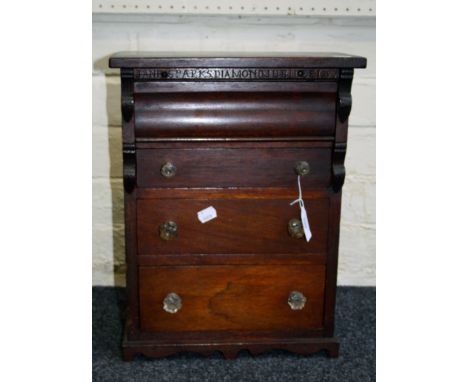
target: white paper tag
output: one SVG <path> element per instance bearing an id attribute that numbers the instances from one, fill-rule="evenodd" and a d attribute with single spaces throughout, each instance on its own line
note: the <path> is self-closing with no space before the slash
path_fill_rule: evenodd
<path id="1" fill-rule="evenodd" d="M 303 207 L 303 203 L 300 208 L 301 210 L 301 219 L 305 236 L 306 237 L 306 241 L 309 242 L 312 237 L 312 235 L 309 224 L 308 220 L 307 213 L 304 206 Z"/>
<path id="2" fill-rule="evenodd" d="M 302 191 L 300 181 L 300 175 L 298 175 L 297 179 L 299 195 L 298 199 L 297 199 L 290 203 L 290 205 L 293 205 L 297 203 L 299 204 L 301 212 L 301 218 L 303 229 L 306 239 L 308 243 L 312 237 L 312 234 L 308 220 L 307 214 L 302 197 Z"/>
<path id="3" fill-rule="evenodd" d="M 217 213 L 213 205 L 202 210 L 197 213 L 199 219 L 201 223 L 205 223 L 217 217 Z"/>

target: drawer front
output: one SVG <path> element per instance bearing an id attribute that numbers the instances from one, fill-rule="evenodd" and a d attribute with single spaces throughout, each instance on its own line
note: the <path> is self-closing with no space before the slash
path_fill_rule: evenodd
<path id="1" fill-rule="evenodd" d="M 323 314 L 325 271 L 325 266 L 216 266 L 144 267 L 140 268 L 140 287 L 139 285 L 141 327 L 143 331 L 172 331 L 176 332 L 238 330 L 284 330 L 317 329 L 322 327 Z"/>
<path id="2" fill-rule="evenodd" d="M 137 139 L 195 137 L 206 138 L 255 137 L 330 136 L 334 136 L 335 122 L 336 93 L 302 92 L 197 92 L 175 93 L 166 92 L 162 93 L 135 93 L 135 134 Z"/>
<path id="3" fill-rule="evenodd" d="M 294 238 L 289 235 L 288 224 L 291 219 L 300 218 L 300 211 L 297 205 L 290 206 L 291 199 L 242 199 L 242 194 L 238 194 L 239 199 L 217 199 L 200 197 L 199 199 L 145 199 L 137 201 L 137 220 L 138 250 L 140 255 L 181 254 L 240 254 L 244 253 L 271 254 L 306 253 L 325 253 L 327 249 L 329 202 L 328 198 L 312 199 L 304 199 L 313 236 L 309 243 L 303 238 Z M 177 226 L 177 236 L 169 240 L 163 240 L 160 236 L 160 225 L 170 221 L 175 222 Z M 198 220 L 197 212 L 213 205 L 217 212 L 217 218 L 203 224 Z M 268 194 L 268 188 L 258 191 Z"/>
<path id="4" fill-rule="evenodd" d="M 330 184 L 331 170 L 331 147 L 317 147 L 315 148 L 264 148 L 246 149 L 238 148 L 234 149 L 220 148 L 196 149 L 143 149 L 137 150 L 137 183 L 139 187 L 169 188 L 180 187 L 295 187 L 297 176 L 295 168 L 299 162 L 306 161 L 309 166 L 309 173 L 301 178 L 302 186 L 312 188 L 326 187 Z M 165 174 L 163 169 L 167 163 L 175 166 L 174 171 Z"/>

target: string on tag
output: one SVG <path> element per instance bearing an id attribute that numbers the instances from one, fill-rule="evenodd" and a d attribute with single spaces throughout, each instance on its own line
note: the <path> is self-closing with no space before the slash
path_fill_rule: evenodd
<path id="1" fill-rule="evenodd" d="M 300 181 L 300 175 L 298 175 L 297 180 L 298 185 L 299 195 L 298 199 L 297 199 L 290 203 L 290 205 L 294 205 L 295 203 L 299 203 L 299 205 L 302 209 L 304 206 L 304 202 L 302 198 L 302 193 Z"/>
<path id="2" fill-rule="evenodd" d="M 299 195 L 298 199 L 297 199 L 290 203 L 290 205 L 293 205 L 297 203 L 299 204 L 301 212 L 301 219 L 305 236 L 306 237 L 306 241 L 309 242 L 312 237 L 312 232 L 311 232 L 306 211 L 304 202 L 302 198 L 302 192 L 300 180 L 300 176 L 299 174 L 297 179 L 298 183 L 298 187 Z"/>

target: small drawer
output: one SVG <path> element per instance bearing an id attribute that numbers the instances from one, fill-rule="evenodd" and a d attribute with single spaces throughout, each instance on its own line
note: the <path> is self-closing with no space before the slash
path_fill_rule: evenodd
<path id="1" fill-rule="evenodd" d="M 264 331 L 275 330 L 291 331 L 309 329 L 320 329 L 323 325 L 324 286 L 325 282 L 325 267 L 308 265 L 272 266 L 257 265 L 259 266 L 195 266 L 165 267 L 141 267 L 139 271 L 140 277 L 139 293 L 141 330 L 153 332 L 181 332 L 239 330 L 245 331 L 254 330 Z"/>
<path id="2" fill-rule="evenodd" d="M 207 192 L 199 192 L 198 199 L 142 199 L 137 201 L 137 227 L 138 251 L 140 255 L 191 254 L 253 254 L 326 253 L 327 247 L 329 212 L 329 199 L 325 197 L 314 199 L 304 199 L 313 238 L 308 242 L 303 238 L 294 237 L 293 219 L 300 219 L 300 210 L 297 204 L 290 206 L 291 199 L 244 199 L 241 193 L 231 195 L 229 199 L 215 199 L 209 196 L 203 197 Z M 213 205 L 217 212 L 217 217 L 203 224 L 198 220 L 197 212 Z M 269 189 L 263 189 L 259 191 L 268 195 Z"/>
<path id="3" fill-rule="evenodd" d="M 137 149 L 137 182 L 139 187 L 158 188 L 245 187 L 296 187 L 297 173 L 297 165 L 303 165 L 306 161 L 307 174 L 301 178 L 301 182 L 305 188 L 321 188 L 326 187 L 330 184 L 331 172 L 331 147 L 317 147 L 313 148 L 242 148 L 164 149 Z"/>

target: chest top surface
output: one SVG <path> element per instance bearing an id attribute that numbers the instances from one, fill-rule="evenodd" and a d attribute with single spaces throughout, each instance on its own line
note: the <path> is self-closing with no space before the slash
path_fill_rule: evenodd
<path id="1" fill-rule="evenodd" d="M 263 67 L 267 68 L 292 67 L 335 68 L 364 68 L 366 65 L 366 58 L 357 56 L 339 53 L 317 52 L 282 52 L 284 53 L 272 52 L 251 53 L 245 52 L 182 52 L 178 53 L 170 52 L 121 52 L 115 54 L 110 57 L 109 66 L 112 68 L 141 68 L 164 67 L 196 67 L 217 68 L 236 67 L 240 68 L 251 67 Z"/>

